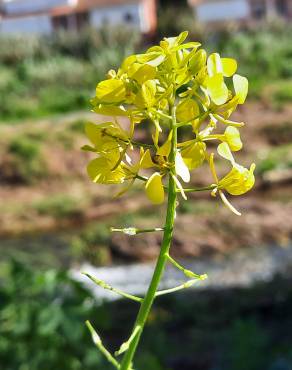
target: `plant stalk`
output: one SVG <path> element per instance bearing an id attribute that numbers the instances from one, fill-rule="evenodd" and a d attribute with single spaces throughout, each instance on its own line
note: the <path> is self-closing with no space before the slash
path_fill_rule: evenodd
<path id="1" fill-rule="evenodd" d="M 143 329 L 148 317 L 151 308 L 156 295 L 161 278 L 168 260 L 168 254 L 171 244 L 172 239 L 175 216 L 177 192 L 176 185 L 173 176 L 169 175 L 168 190 L 168 200 L 162 245 L 149 288 L 141 304 L 132 333 L 136 332 L 136 334 L 131 341 L 128 349 L 123 358 L 120 366 L 120 370 L 130 370 L 132 366 L 132 362 L 138 345 L 140 340 Z M 173 166 L 170 171 L 175 175 L 175 170 L 174 166 L 177 147 L 177 131 L 176 122 L 175 107 L 172 107 L 171 111 L 172 115 L 172 129 L 173 131 L 171 145 L 171 149 L 169 157 L 169 161 Z"/>

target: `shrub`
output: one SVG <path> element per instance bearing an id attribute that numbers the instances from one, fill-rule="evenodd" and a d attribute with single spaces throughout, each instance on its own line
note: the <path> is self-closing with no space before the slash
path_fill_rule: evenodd
<path id="1" fill-rule="evenodd" d="M 95 265 L 103 265 L 107 264 L 111 262 L 111 254 L 108 245 L 109 241 L 108 228 L 104 224 L 100 223 L 91 225 L 83 230 L 78 236 L 74 236 L 71 241 L 71 249 L 74 256 L 80 260 L 86 260 L 90 262 Z"/>
<path id="2" fill-rule="evenodd" d="M 106 317 L 101 307 L 97 307 L 92 298 L 90 293 L 78 283 L 74 281 L 65 273 L 52 270 L 46 271 L 32 271 L 21 264 L 14 262 L 7 267 L 9 272 L 0 285 L 0 367 L 4 370 L 18 369 L 29 370 L 78 370 L 85 369 L 92 370 L 102 366 L 101 357 L 94 347 L 92 348 L 88 334 L 83 326 L 76 327 L 76 322 L 84 321 L 89 317 L 97 321 L 105 322 Z"/>
<path id="3" fill-rule="evenodd" d="M 39 141 L 27 135 L 23 135 L 16 138 L 11 141 L 9 145 L 7 150 L 9 155 L 9 160 L 7 161 L 5 170 L 2 174 L 2 178 L 6 181 L 11 182 L 17 182 L 30 183 L 35 181 L 45 176 L 47 172 L 45 160 L 41 152 L 41 146 Z"/>
<path id="4" fill-rule="evenodd" d="M 292 144 L 287 144 L 271 149 L 271 150 L 260 153 L 259 158 L 260 156 L 260 161 L 258 161 L 257 168 L 257 172 L 262 175 L 267 172 L 278 169 L 283 169 L 292 168 Z"/>
<path id="5" fill-rule="evenodd" d="M 80 215 L 82 209 L 82 205 L 79 200 L 68 195 L 64 194 L 57 194 L 59 195 L 52 196 L 40 201 L 34 203 L 34 207 L 37 212 L 42 215 L 49 215 L 53 216 L 57 218 L 61 218 Z"/>

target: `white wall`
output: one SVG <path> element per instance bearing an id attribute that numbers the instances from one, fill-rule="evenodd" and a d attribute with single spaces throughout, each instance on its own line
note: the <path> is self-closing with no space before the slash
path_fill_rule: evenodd
<path id="1" fill-rule="evenodd" d="M 141 29 L 142 27 L 142 23 L 140 5 L 138 4 L 126 4 L 124 5 L 116 6 L 112 6 L 92 9 L 90 13 L 90 22 L 92 26 L 98 28 L 105 24 L 125 24 Z M 131 22 L 128 22 L 125 20 L 127 15 L 131 15 Z"/>
<path id="2" fill-rule="evenodd" d="M 221 21 L 228 20 L 243 19 L 249 16 L 250 11 L 249 7 L 248 0 L 218 0 L 213 2 L 207 2 L 199 4 L 196 8 L 196 12 L 198 20 L 205 22 L 212 21 Z"/>
<path id="3" fill-rule="evenodd" d="M 19 33 L 17 34 L 25 33 L 34 34 L 32 33 L 44 34 L 48 34 L 52 32 L 52 27 L 50 17 L 45 15 L 40 16 L 33 16 L 18 18 L 14 18 L 8 19 L 10 18 L 3 19 L 0 23 L 0 32 L 7 33 Z"/>
<path id="4" fill-rule="evenodd" d="M 13 1 L 4 2 L 4 10 L 5 10 L 7 14 L 11 14 L 11 15 L 19 13 L 29 13 L 33 12 L 44 11 L 51 8 L 52 7 L 57 6 L 68 5 L 70 0 L 27 0 L 23 1 L 19 0 L 11 0 Z"/>

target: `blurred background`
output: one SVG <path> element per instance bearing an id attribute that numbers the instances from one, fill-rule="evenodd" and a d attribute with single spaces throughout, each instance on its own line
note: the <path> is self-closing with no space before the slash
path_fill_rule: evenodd
<path id="1" fill-rule="evenodd" d="M 209 194 L 191 195 L 189 202 L 180 204 L 172 254 L 198 273 L 208 273 L 209 279 L 194 289 L 157 300 L 137 355 L 137 370 L 292 370 L 292 190 L 292 0 L 194 0 L 1 0 L 0 5 L 0 317 L 0 370 L 62 370 L 97 369 L 106 370 L 110 368 L 92 344 L 84 324 L 85 319 L 90 319 L 110 350 L 116 350 L 129 333 L 138 309 L 135 303 L 124 302 L 83 280 L 79 271 L 85 270 L 128 292 L 141 294 L 146 290 L 161 241 L 161 234 L 144 234 L 134 237 L 110 233 L 110 227 L 161 227 L 165 209 L 151 206 L 138 186 L 117 201 L 111 199 L 114 188 L 91 184 L 85 172 L 88 154 L 79 150 L 86 141 L 83 130 L 85 121 L 102 122 L 103 118 L 90 112 L 89 100 L 94 94 L 96 84 L 109 69 L 118 67 L 125 55 L 143 50 L 165 36 L 174 36 L 183 30 L 190 30 L 190 40 L 200 40 L 209 52 L 219 51 L 223 56 L 236 58 L 239 63 L 239 73 L 248 76 L 250 83 L 249 101 L 234 114 L 233 119 L 247 122 L 241 134 L 245 145 L 239 156 L 238 162 L 246 166 L 255 161 L 257 165 L 257 182 L 253 192 L 231 200 L 243 213 L 242 218 L 236 218 Z M 169 287 L 184 281 L 184 277 L 168 267 L 162 286 Z M 206 181 L 206 166 L 198 171 L 193 185 L 204 185 Z M 148 127 L 142 127 L 138 134 L 143 138 Z"/>

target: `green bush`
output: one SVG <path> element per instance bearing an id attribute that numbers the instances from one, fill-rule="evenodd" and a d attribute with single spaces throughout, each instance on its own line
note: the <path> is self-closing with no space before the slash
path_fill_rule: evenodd
<path id="1" fill-rule="evenodd" d="M 138 37 L 126 29 L 108 29 L 101 31 L 88 29 L 78 33 L 61 32 L 47 37 L 39 36 L 0 36 L 0 94 L 1 98 L 0 115 L 2 120 L 21 119 L 29 117 L 36 117 L 48 115 L 52 113 L 61 113 L 84 108 L 88 108 L 90 96 L 94 95 L 95 83 L 108 69 L 117 67 L 125 56 L 133 51 L 138 41 Z"/>
<path id="2" fill-rule="evenodd" d="M 41 151 L 41 146 L 40 141 L 28 135 L 21 135 L 16 138 L 12 139 L 8 146 L 7 151 L 10 156 L 6 163 L 6 168 L 2 175 L 6 181 L 11 182 L 17 182 L 30 183 L 44 177 L 47 173 L 46 164 L 45 160 Z"/>
<path id="3" fill-rule="evenodd" d="M 73 216 L 77 216 L 81 214 L 82 210 L 82 203 L 77 199 L 65 194 L 57 194 L 59 195 L 52 196 L 45 199 L 37 202 L 33 204 L 34 209 L 41 215 L 49 215 L 53 216 L 57 218 L 63 218 Z"/>
<path id="4" fill-rule="evenodd" d="M 210 49 L 212 49 L 220 47 L 220 52 L 225 56 L 236 55 L 240 66 L 240 73 L 248 76 L 251 83 L 251 89 L 258 86 L 259 81 L 265 84 L 274 82 L 275 79 L 288 78 L 292 76 L 292 45 L 289 36 L 292 30 L 291 26 L 284 24 L 277 27 L 267 24 L 261 28 L 249 29 L 242 31 L 220 32 L 215 41 L 215 45 L 210 44 Z"/>
<path id="5" fill-rule="evenodd" d="M 77 236 L 74 236 L 71 240 L 71 249 L 74 256 L 79 260 L 86 260 L 90 262 L 95 265 L 105 265 L 111 263 L 111 253 L 109 248 L 110 236 L 109 229 L 106 225 L 102 223 L 97 223 L 99 224 L 94 224 L 87 227 Z"/>
<path id="6" fill-rule="evenodd" d="M 283 145 L 270 149 L 272 150 L 261 152 L 259 154 L 259 161 L 257 161 L 257 170 L 256 168 L 257 173 L 261 175 L 265 173 L 273 170 L 282 169 L 292 168 L 292 144 Z"/>
<path id="7" fill-rule="evenodd" d="M 90 319 L 103 328 L 107 321 L 106 313 L 101 307 L 97 307 L 90 293 L 78 283 L 74 281 L 65 273 L 52 270 L 42 272 L 29 270 L 21 264 L 15 262 L 8 265 L 8 273 L 1 282 L 0 287 L 0 369 L 5 370 L 79 370 L 83 369 L 94 370 L 98 368 L 108 369 L 107 365 L 103 365 L 99 352 L 94 348 L 84 324 L 85 319 Z"/>

